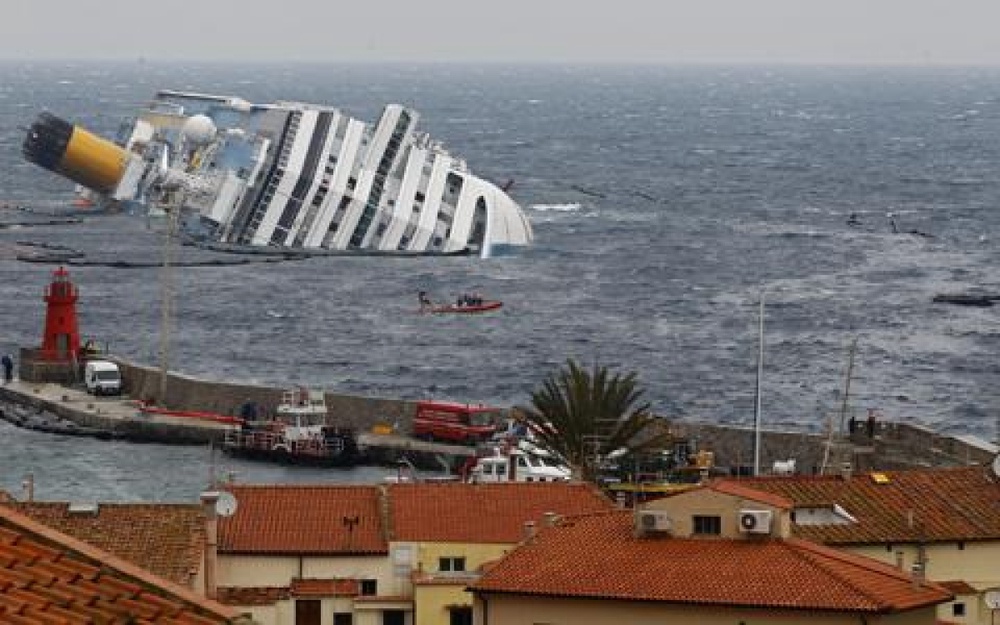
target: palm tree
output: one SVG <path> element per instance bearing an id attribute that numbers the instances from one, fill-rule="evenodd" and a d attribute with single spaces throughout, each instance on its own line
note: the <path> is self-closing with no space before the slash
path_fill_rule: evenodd
<path id="1" fill-rule="evenodd" d="M 649 412 L 649 403 L 640 403 L 643 391 L 637 388 L 637 374 L 633 372 L 624 375 L 610 372 L 606 367 L 595 365 L 589 373 L 572 359 L 562 369 L 548 376 L 540 388 L 531 394 L 531 406 L 518 407 L 536 437 L 536 445 L 555 456 L 569 467 L 576 479 L 594 480 L 602 458 L 613 452 L 624 455 L 661 447 L 671 438 L 668 431 L 655 427 L 663 423 Z"/>

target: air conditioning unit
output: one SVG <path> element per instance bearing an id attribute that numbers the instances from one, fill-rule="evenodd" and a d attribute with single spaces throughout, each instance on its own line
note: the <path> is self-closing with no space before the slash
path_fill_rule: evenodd
<path id="1" fill-rule="evenodd" d="M 744 533 L 761 534 L 770 534 L 772 522 L 772 511 L 768 510 L 739 510 L 739 530 Z"/>
<path id="2" fill-rule="evenodd" d="M 643 510 L 638 513 L 637 523 L 639 531 L 646 532 L 665 532 L 670 531 L 672 524 L 667 512 L 662 510 Z"/>

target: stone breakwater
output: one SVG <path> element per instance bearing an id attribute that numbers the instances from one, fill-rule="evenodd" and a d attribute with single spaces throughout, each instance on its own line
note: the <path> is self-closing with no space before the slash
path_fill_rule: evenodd
<path id="1" fill-rule="evenodd" d="M 175 373 L 168 375 L 166 399 L 160 397 L 162 383 L 159 369 L 117 359 L 122 370 L 124 393 L 133 400 L 93 398 L 78 388 L 54 384 L 16 382 L 0 388 L 0 399 L 49 413 L 82 426 L 111 432 L 117 438 L 184 444 L 200 444 L 220 440 L 227 426 L 213 423 L 196 424 L 170 419 L 153 421 L 139 416 L 135 399 L 144 399 L 175 410 L 195 410 L 238 416 L 244 405 L 252 401 L 263 415 L 274 414 L 283 392 L 288 389 L 200 379 Z M 996 444 L 971 436 L 941 434 L 921 424 L 879 421 L 870 432 L 864 428 L 832 443 L 829 436 L 806 432 L 765 430 L 761 431 L 760 467 L 767 474 L 776 463 L 794 459 L 797 473 L 841 472 L 847 462 L 854 471 L 989 463 L 1000 451 Z M 377 425 L 390 426 L 397 435 L 410 433 L 416 404 L 410 400 L 359 396 L 325 392 L 331 424 L 354 428 L 359 432 L 369 432 Z M 687 441 L 693 449 L 713 451 L 715 466 L 738 474 L 752 466 L 754 433 L 750 428 L 666 419 L 676 439 Z M 398 452 L 402 445 L 396 440 L 391 447 Z M 412 446 L 406 449 L 415 453 L 421 451 Z"/>

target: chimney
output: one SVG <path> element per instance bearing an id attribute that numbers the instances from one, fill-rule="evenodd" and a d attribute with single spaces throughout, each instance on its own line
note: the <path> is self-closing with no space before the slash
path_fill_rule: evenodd
<path id="1" fill-rule="evenodd" d="M 23 481 L 22 485 L 24 492 L 25 499 L 28 503 L 34 501 L 34 480 L 33 473 L 27 473 Z"/>
<path id="2" fill-rule="evenodd" d="M 526 521 L 524 524 L 524 539 L 528 540 L 534 537 L 536 533 L 535 522 L 533 521 Z"/>
<path id="3" fill-rule="evenodd" d="M 851 479 L 852 475 L 852 462 L 842 462 L 840 470 L 840 475 L 845 481 Z"/>
<path id="4" fill-rule="evenodd" d="M 554 527 L 557 523 L 559 514 L 550 511 L 544 513 L 544 523 L 546 527 Z"/>
<path id="5" fill-rule="evenodd" d="M 900 571 L 904 571 L 904 555 L 903 551 L 896 550 L 895 554 L 896 566 Z"/>
<path id="6" fill-rule="evenodd" d="M 914 589 L 922 586 L 925 580 L 924 569 L 924 565 L 920 562 L 916 562 L 911 567 L 911 577 Z"/>
<path id="7" fill-rule="evenodd" d="M 216 506 L 220 495 L 216 490 L 201 493 L 201 500 L 205 517 L 204 579 L 204 586 L 205 596 L 210 599 L 217 599 L 217 546 L 218 520 Z"/>

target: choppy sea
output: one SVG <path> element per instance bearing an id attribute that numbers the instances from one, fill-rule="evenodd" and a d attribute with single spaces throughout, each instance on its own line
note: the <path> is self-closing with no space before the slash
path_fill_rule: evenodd
<path id="1" fill-rule="evenodd" d="M 467 160 L 474 172 L 499 182 L 513 179 L 512 195 L 524 206 L 537 234 L 533 248 L 495 259 L 337 257 L 232 266 L 182 266 L 176 270 L 170 366 L 189 375 L 281 386 L 303 384 L 351 394 L 517 404 L 568 358 L 634 372 L 657 413 L 686 419 L 741 424 L 752 423 L 757 366 L 759 302 L 765 299 L 762 420 L 766 427 L 820 431 L 844 399 L 849 346 L 858 341 L 847 402 L 859 415 L 874 407 L 887 417 L 994 440 L 1000 420 L 1000 307 L 970 307 L 932 302 L 939 293 L 1000 294 L 1000 68 L 940 68 L 294 65 L 161 64 L 140 61 L 111 64 L 0 62 L 0 202 L 48 212 L 66 209 L 73 185 L 21 159 L 23 131 L 43 109 L 111 138 L 138 106 L 161 88 L 232 94 L 252 101 L 295 100 L 328 104 L 373 121 L 387 102 L 400 102 L 421 111 L 421 127 Z M 84 215 L 80 223 L 0 228 L 0 350 L 39 343 L 43 324 L 42 291 L 54 266 L 17 261 L 18 246 L 44 244 L 73 249 L 86 263 L 69 268 L 79 290 L 82 331 L 127 358 L 156 365 L 161 331 L 161 273 L 156 266 L 125 268 L 116 261 L 156 262 L 163 253 L 157 226 L 137 215 Z M 193 499 L 211 472 L 233 471 L 245 481 L 370 481 L 386 470 L 303 471 L 215 458 L 206 449 L 87 441 L 16 430 L 0 423 L 0 488 L 19 493 L 24 474 L 33 473 L 39 497 L 112 500 Z M 474 290 L 505 302 L 499 314 L 467 317 L 415 315 L 418 289 L 443 299 Z M 179 260 L 198 265 L 212 254 L 184 247 Z M 4 223 L 17 223 L 19 211 L 5 210 Z"/>

